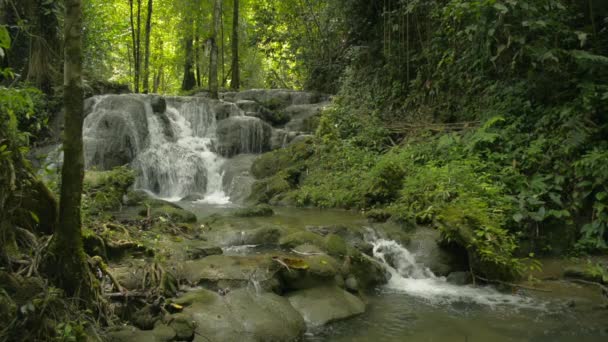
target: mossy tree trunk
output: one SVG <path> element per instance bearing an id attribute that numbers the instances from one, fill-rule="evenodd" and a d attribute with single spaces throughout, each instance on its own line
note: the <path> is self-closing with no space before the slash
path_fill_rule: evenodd
<path id="1" fill-rule="evenodd" d="M 64 151 L 64 161 L 62 171 L 59 220 L 53 239 L 51 250 L 50 277 L 55 280 L 56 285 L 64 289 L 68 295 L 88 299 L 92 293 L 91 278 L 83 246 L 81 231 L 81 199 L 84 171 L 83 140 L 82 133 L 83 113 L 82 58 L 82 9 L 81 0 L 65 0 L 65 25 L 64 88 L 65 129 L 63 145 Z"/>
<path id="2" fill-rule="evenodd" d="M 209 89 L 212 98 L 217 99 L 219 98 L 218 81 L 218 46 L 217 39 L 220 28 L 221 4 L 221 0 L 214 0 L 213 22 L 213 26 L 212 35 L 210 39 L 211 46 L 210 57 L 209 87 Z"/>

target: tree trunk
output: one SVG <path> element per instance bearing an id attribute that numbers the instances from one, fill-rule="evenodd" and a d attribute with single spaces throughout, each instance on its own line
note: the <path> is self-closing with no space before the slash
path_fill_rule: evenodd
<path id="1" fill-rule="evenodd" d="M 136 93 L 139 93 L 140 88 L 141 72 L 141 0 L 137 0 L 137 19 L 136 36 L 137 42 L 136 46 L 137 50 L 137 57 L 135 62 L 136 64 L 135 68 L 136 80 Z"/>
<path id="2" fill-rule="evenodd" d="M 210 39 L 211 46 L 210 61 L 209 84 L 209 90 L 212 98 L 217 99 L 219 98 L 218 83 L 218 50 L 217 37 L 220 30 L 221 2 L 221 0 L 215 0 L 214 4 L 213 19 L 213 26 L 212 35 Z"/>
<path id="3" fill-rule="evenodd" d="M 237 92 L 240 87 L 240 81 L 239 58 L 239 47 L 238 49 L 239 41 L 239 0 L 234 0 L 233 21 L 232 44 L 232 73 L 231 88 Z"/>
<path id="4" fill-rule="evenodd" d="M 51 276 L 56 279 L 57 285 L 64 289 L 69 296 L 75 296 L 85 299 L 90 299 L 93 292 L 92 281 L 83 247 L 83 243 L 81 235 L 81 200 L 84 172 L 83 141 L 82 133 L 83 115 L 82 54 L 82 11 L 81 0 L 65 0 L 65 11 L 64 34 L 65 38 L 64 71 L 64 92 L 65 128 L 63 145 L 64 159 L 62 170 L 59 221 L 53 239 L 51 254 L 52 263 Z"/>
<path id="5" fill-rule="evenodd" d="M 225 69 L 225 46 L 224 25 L 224 21 L 223 19 L 224 15 L 223 2 L 221 4 L 220 13 L 220 17 L 221 39 L 221 65 L 222 73 L 221 77 L 222 81 L 221 84 L 224 89 L 225 86 L 225 74 L 226 76 Z"/>
<path id="6" fill-rule="evenodd" d="M 150 70 L 149 66 L 150 58 L 150 40 L 152 24 L 153 0 L 148 0 L 147 17 L 146 23 L 145 42 L 145 52 L 144 63 L 143 88 L 143 92 L 147 94 L 149 91 L 149 84 Z"/>
<path id="7" fill-rule="evenodd" d="M 185 41 L 185 53 L 184 72 L 184 76 L 182 84 L 182 91 L 188 91 L 194 89 L 196 84 L 196 80 L 193 69 L 193 45 L 192 38 L 188 37 Z"/>
<path id="8" fill-rule="evenodd" d="M 130 24 L 132 41 L 133 63 L 133 86 L 134 92 L 139 93 L 139 74 L 137 70 L 138 66 L 137 65 L 138 57 L 137 52 L 137 48 L 138 44 L 135 26 L 134 7 L 133 0 L 129 0 L 130 12 Z"/>

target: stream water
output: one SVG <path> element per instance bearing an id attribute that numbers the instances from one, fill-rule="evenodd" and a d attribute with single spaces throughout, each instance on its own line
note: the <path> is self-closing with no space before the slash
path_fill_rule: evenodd
<path id="1" fill-rule="evenodd" d="M 491 287 L 457 286 L 434 274 L 425 265 L 425 260 L 398 243 L 381 236 L 371 229 L 366 240 L 373 245 L 373 256 L 392 274 L 389 283 L 365 295 L 368 310 L 358 317 L 309 331 L 304 338 L 308 341 L 608 341 L 608 310 L 599 307 L 602 303 L 596 289 L 553 281 L 554 292 L 503 293 Z M 246 116 L 236 105 L 199 98 L 166 98 L 166 109 L 157 112 L 153 98 L 139 95 L 97 97 L 93 99 L 91 112 L 86 118 L 84 128 L 87 166 L 103 169 L 128 164 L 138 172 L 136 187 L 162 198 L 177 201 L 191 197 L 178 203 L 203 219 L 212 214 L 228 215 L 239 206 L 231 204 L 237 198 L 246 198 L 247 194 L 238 192 L 251 187 L 249 171 L 252 159 L 246 156 L 267 150 L 271 131 L 273 135 L 278 132 L 257 118 Z M 277 226 L 303 230 L 306 226 L 342 224 L 366 226 L 367 222 L 358 214 L 346 211 L 276 208 L 276 216 L 260 218 L 230 218 L 236 227 Z M 255 246 L 241 246 L 224 250 L 230 254 L 255 253 Z M 225 128 L 220 137 L 219 120 Z"/>
<path id="2" fill-rule="evenodd" d="M 436 276 L 424 266 L 424 260 L 418 260 L 408 249 L 394 241 L 380 238 L 371 231 L 368 239 L 374 246 L 374 257 L 385 265 L 391 275 L 389 283 L 366 294 L 367 310 L 364 314 L 351 319 L 308 331 L 304 340 L 309 342 L 326 341 L 411 341 L 418 342 L 449 341 L 478 342 L 525 341 L 608 341 L 608 311 L 599 307 L 601 298 L 596 289 L 567 283 L 554 282 L 552 292 L 540 292 L 530 291 L 519 294 L 503 293 L 492 287 L 459 286 L 448 283 L 445 278 Z M 261 226 L 271 224 L 300 229 L 310 225 L 329 225 L 333 224 L 366 225 L 366 221 L 356 213 L 346 211 L 286 208 L 275 208 L 276 216 L 264 218 L 233 218 L 235 224 L 245 224 L 249 226 Z M 203 217 L 211 213 L 228 214 L 235 209 L 182 201 L 181 205 Z M 248 253 L 248 248 L 244 247 L 232 253 Z M 390 264 L 385 259 L 389 254 L 392 260 Z"/>

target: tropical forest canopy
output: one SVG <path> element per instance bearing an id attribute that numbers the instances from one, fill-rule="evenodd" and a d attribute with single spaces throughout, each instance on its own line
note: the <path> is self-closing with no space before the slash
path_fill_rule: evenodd
<path id="1" fill-rule="evenodd" d="M 422 226 L 440 233 L 441 246 L 465 255 L 467 270 L 474 279 L 490 282 L 518 281 L 541 267 L 538 257 L 604 257 L 608 251 L 608 0 L 54 0 L 0 0 L 0 244 L 0 272 L 45 278 L 72 297 L 84 297 L 88 303 L 99 301 L 99 287 L 86 276 L 99 241 L 116 246 L 116 233 L 131 237 L 151 227 L 173 234 L 192 233 L 178 224 L 197 218 L 171 205 L 140 199 L 140 222 L 120 226 L 111 212 L 120 211 L 138 176 L 126 165 L 110 170 L 87 170 L 83 185 L 83 156 L 82 124 L 85 98 L 108 93 L 137 93 L 209 97 L 227 100 L 254 88 L 303 90 L 308 98 L 328 99 L 319 112 L 307 117 L 291 143 L 255 150 L 262 153 L 245 172 L 253 177 L 247 205 L 264 205 L 251 215 L 270 212 L 265 205 L 351 209 L 364 214 L 371 222 L 390 222 L 406 233 Z M 240 139 L 270 139 L 271 130 L 288 130 L 292 114 L 278 98 L 246 98 L 261 107 L 256 135 L 239 134 Z M 62 169 L 64 180 L 46 177 L 29 162 L 30 152 L 62 140 L 67 168 Z M 604 289 L 608 279 L 606 266 L 594 261 L 581 274 Z M 156 267 L 166 260 L 159 258 L 148 286 L 165 289 L 166 274 Z M 5 329 L 21 339 L 20 321 Z M 64 264 L 74 271 L 58 275 L 56 266 Z M 48 247 L 56 256 L 42 259 L 40 252 Z M 307 231 L 304 235 L 317 244 L 324 240 Z M 96 263 L 94 270 L 108 269 L 106 263 Z M 345 257 L 351 249 L 344 247 L 336 254 Z M 286 266 L 308 268 L 298 261 Z M 159 216 L 156 205 L 169 212 Z M 16 318 L 16 309 L 5 314 Z"/>

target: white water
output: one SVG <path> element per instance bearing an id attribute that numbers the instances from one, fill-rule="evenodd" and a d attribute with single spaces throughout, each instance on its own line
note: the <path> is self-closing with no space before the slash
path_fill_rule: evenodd
<path id="1" fill-rule="evenodd" d="M 157 196 L 170 201 L 177 201 L 196 191 L 201 191 L 204 197 L 200 201 L 213 204 L 226 204 L 231 202 L 222 189 L 222 176 L 221 169 L 225 159 L 213 152 L 213 147 L 216 140 L 216 119 L 214 114 L 206 103 L 189 102 L 184 104 L 179 108 L 168 102 L 167 107 L 167 113 L 175 139 L 168 139 L 163 133 L 160 118 L 149 112 L 147 116 L 150 135 L 150 143 L 147 149 L 137 155 L 134 164 L 142 173 L 135 186 L 154 192 Z"/>
<path id="2" fill-rule="evenodd" d="M 380 238 L 372 237 L 369 242 L 373 245 L 373 256 L 382 263 L 391 276 L 386 288 L 392 291 L 402 292 L 425 300 L 432 304 L 448 304 L 458 302 L 471 302 L 489 306 L 493 308 L 497 306 L 504 305 L 526 308 L 538 308 L 543 306 L 538 303 L 533 303 L 531 299 L 520 296 L 503 294 L 490 287 L 461 286 L 448 283 L 444 277 L 438 277 L 422 264 L 418 263 L 413 255 L 404 247 L 394 241 Z"/>

